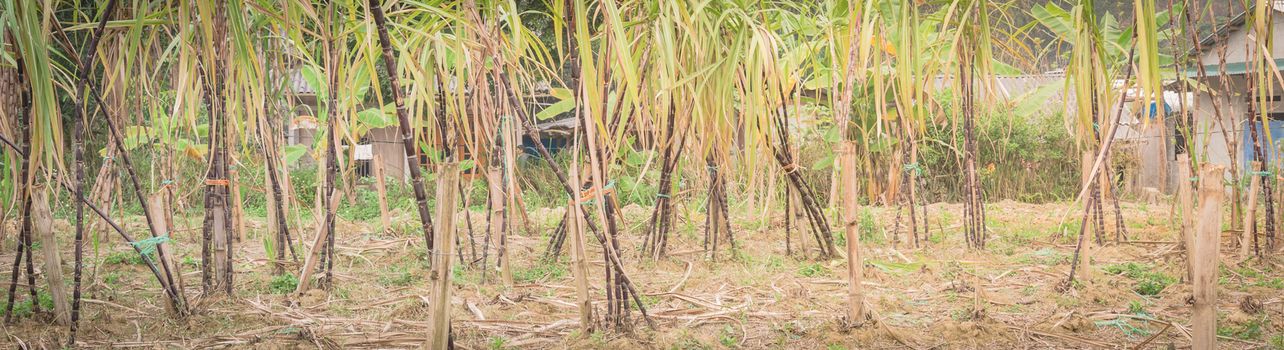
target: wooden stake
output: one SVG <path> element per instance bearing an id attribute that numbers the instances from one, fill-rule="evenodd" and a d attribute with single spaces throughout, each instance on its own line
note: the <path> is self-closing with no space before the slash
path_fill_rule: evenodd
<path id="1" fill-rule="evenodd" d="M 1241 257 L 1248 257 L 1252 252 L 1253 238 L 1256 233 L 1256 223 L 1257 197 L 1261 184 L 1261 177 L 1250 173 L 1249 178 L 1250 183 L 1249 190 L 1247 194 L 1247 206 L 1243 216 L 1242 234 L 1239 240 L 1240 252 Z M 1254 171 L 1260 171 L 1262 163 L 1259 161 L 1253 161 L 1251 169 Z"/>
<path id="2" fill-rule="evenodd" d="M 297 297 L 308 290 L 319 259 L 321 251 L 325 248 L 326 240 L 327 236 L 325 220 L 326 212 L 316 216 L 317 220 L 314 239 L 311 249 L 305 259 L 304 264 L 298 279 L 298 284 L 294 293 Z M 337 210 L 339 199 L 337 191 L 330 194 L 329 206 L 328 210 L 332 212 Z"/>
<path id="3" fill-rule="evenodd" d="M 1221 222 L 1222 208 L 1225 195 L 1223 186 L 1224 166 L 1208 164 L 1204 166 L 1200 173 L 1199 204 L 1198 217 L 1193 248 L 1190 256 L 1193 269 L 1193 339 L 1192 348 L 1197 349 L 1216 349 L 1216 324 L 1217 314 L 1216 309 L 1219 242 L 1221 231 Z"/>
<path id="4" fill-rule="evenodd" d="M 247 231 L 245 227 L 243 205 L 242 197 L 239 185 L 239 171 L 236 169 L 229 169 L 229 184 L 231 191 L 232 203 L 231 208 L 233 225 L 236 229 L 237 241 L 241 242 L 245 242 L 247 237 Z"/>
<path id="5" fill-rule="evenodd" d="M 566 232 L 570 235 L 571 241 L 570 253 L 571 259 L 570 263 L 575 282 L 580 318 L 580 326 L 583 334 L 588 334 L 592 329 L 592 306 L 588 288 L 588 269 L 585 250 L 585 238 L 583 228 L 581 224 L 582 214 L 577 204 L 573 198 L 568 202 L 567 209 L 570 214 L 566 216 Z M 574 166 L 569 168 L 571 181 L 579 181 L 576 169 L 579 168 Z"/>
<path id="6" fill-rule="evenodd" d="M 285 273 L 285 265 L 284 250 L 290 242 L 282 239 L 283 235 L 279 232 L 278 214 L 275 195 L 268 191 L 272 191 L 272 181 L 269 167 L 264 166 L 264 178 L 265 200 L 267 231 L 272 234 L 274 245 L 275 243 L 274 251 L 265 253 L 272 260 L 272 274 L 275 276 L 280 275 Z M 271 159 L 264 162 L 271 162 Z"/>
<path id="7" fill-rule="evenodd" d="M 843 209 L 843 219 L 845 223 L 848 261 L 848 276 L 849 280 L 848 291 L 849 297 L 847 319 L 850 325 L 854 327 L 862 325 L 866 319 L 866 311 L 864 307 L 864 292 L 861 284 L 863 279 L 863 261 L 859 250 L 858 203 L 859 194 L 856 184 L 857 180 L 855 146 L 854 142 L 846 140 L 839 150 L 840 164 L 842 169 Z"/>
<path id="8" fill-rule="evenodd" d="M 578 199 L 582 197 L 581 186 L 572 186 L 571 196 L 568 200 L 567 213 L 564 220 L 566 225 L 565 233 L 571 237 L 570 253 L 571 257 L 571 268 L 575 279 L 577 299 L 580 315 L 580 327 L 584 334 L 588 334 L 593 327 L 592 315 L 593 309 L 588 288 L 588 266 L 585 245 L 584 216 Z M 581 180 L 579 176 L 580 152 L 576 151 L 572 156 L 571 164 L 568 168 L 567 176 L 571 183 L 580 184 Z M 571 149 L 578 150 L 580 146 L 577 136 Z"/>
<path id="9" fill-rule="evenodd" d="M 157 255 L 165 257 L 158 263 L 168 267 L 170 271 L 174 271 L 173 280 L 168 281 L 169 285 L 174 285 L 178 289 L 182 290 L 184 285 L 180 268 L 175 262 L 173 258 L 173 251 L 168 242 L 161 242 L 156 247 L 159 254 Z M 165 197 L 161 194 L 148 195 L 148 204 L 150 212 L 154 213 L 162 218 L 167 216 L 168 210 L 165 204 Z M 156 221 L 156 227 L 158 236 L 169 237 L 169 229 L 172 225 L 169 220 L 161 219 Z M 175 311 L 175 305 L 167 303 L 167 307 L 171 312 Z"/>
<path id="10" fill-rule="evenodd" d="M 497 261 L 499 271 L 503 285 L 511 287 L 513 284 L 513 278 L 509 264 L 508 249 L 504 235 L 506 235 L 505 228 L 506 224 L 502 223 L 506 202 L 506 196 L 503 192 L 501 169 L 497 166 L 493 166 L 488 169 L 487 178 L 491 195 L 489 196 L 491 212 L 489 213 L 491 222 L 490 229 L 491 231 L 490 236 L 495 240 L 494 245 L 497 250 Z"/>
<path id="11" fill-rule="evenodd" d="M 59 324 L 70 325 L 70 303 L 63 280 L 61 261 L 53 228 L 53 220 L 48 200 L 48 194 L 44 186 L 38 186 L 32 188 L 32 219 L 34 234 L 40 237 L 44 263 L 43 272 L 48 283 L 48 288 L 54 305 L 55 319 Z"/>
<path id="12" fill-rule="evenodd" d="M 432 266 L 434 270 L 430 273 L 429 280 L 432 296 L 430 307 L 429 338 L 429 348 L 436 350 L 448 349 L 450 333 L 450 301 L 452 268 L 451 259 L 454 255 L 454 215 L 458 193 L 456 184 L 459 178 L 458 163 L 450 162 L 442 165 L 438 175 L 437 191 L 438 225 L 434 232 L 440 235 L 434 242 L 433 254 L 429 257 L 434 260 Z"/>
<path id="13" fill-rule="evenodd" d="M 1188 154 L 1178 154 L 1177 164 L 1179 176 L 1178 199 L 1182 217 L 1181 222 L 1182 227 L 1180 240 L 1181 246 L 1187 255 L 1187 261 L 1190 261 L 1191 248 L 1194 240 L 1194 213 L 1193 189 L 1191 185 L 1191 179 L 1194 175 L 1192 171 Z M 1187 262 L 1186 267 L 1185 281 L 1190 281 L 1193 276 L 1192 265 Z"/>
<path id="14" fill-rule="evenodd" d="M 378 194 L 378 203 L 381 216 L 381 220 L 382 230 L 386 233 L 391 231 L 391 226 L 390 215 L 387 200 L 387 196 L 384 171 L 384 164 L 379 154 L 374 154 L 372 161 L 373 174 L 375 177 L 375 183 Z"/>

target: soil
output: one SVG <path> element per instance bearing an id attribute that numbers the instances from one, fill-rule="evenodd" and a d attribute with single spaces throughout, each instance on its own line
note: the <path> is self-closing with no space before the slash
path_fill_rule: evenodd
<path id="1" fill-rule="evenodd" d="M 732 212 L 737 251 L 721 250 L 715 263 L 701 248 L 704 215 L 679 206 L 668 257 L 658 261 L 638 257 L 650 208 L 626 207 L 621 246 L 628 271 L 657 327 L 650 329 L 634 308 L 632 331 L 580 331 L 573 284 L 564 256 L 556 263 L 541 262 L 547 235 L 561 218 L 562 209 L 533 209 L 530 214 L 532 233 L 519 233 L 509 239 L 515 285 L 503 288 L 493 267 L 484 273 L 479 265 L 457 269 L 451 309 L 456 345 L 464 349 L 501 348 L 622 348 L 706 349 L 719 348 L 1110 348 L 1115 347 L 1180 348 L 1189 346 L 1190 288 L 1182 282 L 1184 255 L 1176 244 L 1178 227 L 1167 204 L 1124 203 L 1127 243 L 1116 243 L 1114 225 L 1106 224 L 1105 242 L 1090 267 L 1098 271 L 1093 281 L 1079 281 L 1063 292 L 1077 233 L 1077 208 L 1066 203 L 1036 204 L 1005 202 L 988 204 L 990 240 L 985 251 L 970 251 L 963 242 L 960 204 L 929 205 L 931 237 L 915 247 L 902 224 L 899 243 L 893 243 L 895 213 L 890 209 L 869 207 L 861 225 L 867 301 L 874 322 L 850 329 L 843 318 L 846 301 L 846 259 L 816 260 L 815 241 L 801 224 L 793 229 L 793 257 L 785 254 L 783 216 L 733 203 Z M 411 348 L 426 341 L 429 297 L 423 239 L 411 227 L 398 223 L 404 233 L 378 232 L 379 218 L 364 222 L 340 221 L 333 290 L 313 290 L 292 298 L 276 288 L 263 244 L 267 228 L 263 218 L 247 218 L 248 236 L 236 245 L 235 296 L 201 296 L 199 268 L 199 220 L 179 220 L 176 238 L 195 315 L 179 320 L 166 314 L 157 284 L 144 266 L 108 258 L 128 249 L 116 236 L 103 236 L 97 255 L 91 247 L 78 345 L 83 347 L 202 348 Z M 1222 348 L 1270 348 L 1284 344 L 1284 270 L 1277 258 L 1244 260 L 1236 254 L 1234 232 L 1224 233 L 1218 306 Z M 45 312 L 18 318 L 5 328 L 0 347 L 60 348 L 68 333 Z M 599 318 L 605 307 L 600 250 L 595 242 L 589 244 L 591 293 Z M 11 233 L 0 256 L 0 274 L 7 285 L 14 255 Z M 1153 296 L 1138 294 L 1140 282 L 1171 280 Z M 57 228 L 70 266 L 69 225 L 60 221 Z M 1146 276 L 1110 273 L 1129 261 L 1140 266 Z M 481 241 L 486 223 L 480 213 L 471 213 L 477 241 Z M 463 220 L 457 220 L 467 261 L 473 258 Z M 401 223 L 415 214 L 398 210 L 394 218 Z M 141 220 L 129 221 L 134 232 L 146 231 Z M 311 237 L 311 228 L 291 230 Z M 22 283 L 18 300 L 28 298 Z M 1113 213 L 1107 208 L 1107 223 L 1113 222 Z"/>

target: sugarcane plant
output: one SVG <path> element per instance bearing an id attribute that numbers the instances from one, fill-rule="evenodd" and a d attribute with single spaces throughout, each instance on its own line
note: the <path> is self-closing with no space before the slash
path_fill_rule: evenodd
<path id="1" fill-rule="evenodd" d="M 978 96 L 984 101 L 988 95 L 989 77 L 992 76 L 992 52 L 988 2 L 985 0 L 955 1 L 959 13 L 954 42 L 957 73 L 954 80 L 958 97 L 958 115 L 962 120 L 964 140 L 963 159 L 965 180 L 963 185 L 964 205 L 965 237 L 969 247 L 978 250 L 985 249 L 988 233 L 986 226 L 986 219 L 984 195 L 978 170 L 978 152 L 976 134 L 976 123 L 978 111 L 976 103 Z M 979 94 L 976 88 L 978 84 L 982 88 Z"/>

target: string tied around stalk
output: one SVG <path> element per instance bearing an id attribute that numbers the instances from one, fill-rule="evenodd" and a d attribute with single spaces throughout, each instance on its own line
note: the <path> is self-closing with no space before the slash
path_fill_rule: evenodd
<path id="1" fill-rule="evenodd" d="M 161 235 L 131 242 L 130 243 L 133 247 L 137 248 L 144 256 L 148 256 L 156 252 L 157 246 L 169 241 L 169 237 L 167 236 Z"/>
<path id="2" fill-rule="evenodd" d="M 791 174 L 797 171 L 800 167 L 797 163 L 792 163 L 785 165 L 783 168 L 786 174 Z"/>

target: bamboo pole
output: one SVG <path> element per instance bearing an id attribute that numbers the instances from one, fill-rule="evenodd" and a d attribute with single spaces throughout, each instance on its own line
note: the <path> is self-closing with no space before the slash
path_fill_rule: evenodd
<path id="1" fill-rule="evenodd" d="M 174 279 L 167 282 L 174 286 L 178 289 L 183 289 L 184 285 L 180 268 L 173 259 L 172 250 L 169 243 L 162 241 L 156 247 L 159 256 L 165 256 L 158 263 L 162 264 L 172 271 L 177 272 L 173 275 Z M 151 212 L 163 218 L 168 211 L 165 204 L 165 197 L 161 194 L 148 195 L 148 205 Z M 156 221 L 157 235 L 163 237 L 169 237 L 171 224 L 168 220 L 162 219 Z M 168 309 L 173 312 L 174 305 L 166 304 Z"/>
<path id="2" fill-rule="evenodd" d="M 236 232 L 237 241 L 241 242 L 245 242 L 247 238 L 247 232 L 245 224 L 244 216 L 242 195 L 239 184 L 239 171 L 235 168 L 229 170 L 229 184 L 232 198 L 231 213 L 232 226 L 236 228 Z"/>
<path id="3" fill-rule="evenodd" d="M 437 187 L 437 228 L 433 231 L 441 236 L 434 240 L 434 250 L 430 257 L 434 261 L 432 265 L 433 269 L 429 277 L 432 294 L 430 306 L 430 314 L 428 345 L 430 349 L 439 350 L 448 349 L 450 333 L 450 304 L 452 265 L 451 259 L 454 254 L 454 215 L 458 192 L 456 184 L 459 177 L 458 163 L 450 162 L 442 165 L 439 171 Z"/>
<path id="4" fill-rule="evenodd" d="M 275 245 L 272 252 L 265 252 L 265 255 L 271 256 L 273 276 L 285 273 L 284 260 L 285 262 L 284 253 L 285 245 L 291 244 L 282 238 L 280 227 L 277 219 L 279 218 L 277 209 L 275 196 L 269 193 L 265 195 L 265 201 L 267 232 L 273 233 L 273 241 Z M 269 190 L 273 188 L 268 167 L 264 167 L 264 188 Z M 264 162 L 271 162 L 271 159 Z"/>
<path id="5" fill-rule="evenodd" d="M 1194 215 L 1193 190 L 1190 182 L 1193 175 L 1188 154 L 1180 154 L 1178 157 L 1179 182 L 1178 193 L 1179 203 L 1182 217 L 1181 220 L 1181 246 L 1187 255 L 1188 261 L 1190 256 L 1194 238 Z M 1192 265 L 1186 264 L 1185 280 L 1190 281 L 1193 276 Z"/>
<path id="6" fill-rule="evenodd" d="M 1193 273 L 1193 311 L 1192 322 L 1193 339 L 1192 348 L 1197 349 L 1216 349 L 1217 292 L 1218 252 L 1221 229 L 1221 220 L 1222 208 L 1225 195 L 1223 185 L 1224 167 L 1210 164 L 1204 166 L 1200 173 L 1199 204 L 1198 219 L 1191 257 L 1191 262 Z"/>
<path id="7" fill-rule="evenodd" d="M 489 236 L 497 241 L 493 243 L 497 250 L 497 266 L 503 285 L 509 287 L 513 286 L 513 278 L 509 264 L 508 249 L 505 243 L 505 225 L 500 223 L 503 219 L 503 214 L 507 200 L 503 190 L 501 170 L 498 166 L 491 166 L 487 171 L 487 176 L 491 195 L 489 196 L 490 204 L 489 221 L 496 224 L 489 225 L 490 232 Z"/>
<path id="8" fill-rule="evenodd" d="M 64 284 L 60 256 L 58 251 L 59 247 L 55 237 L 52 214 L 50 209 L 47 190 L 44 186 L 37 186 L 32 188 L 32 202 L 31 211 L 34 234 L 40 237 L 44 263 L 43 272 L 48 283 L 48 288 L 54 307 L 55 318 L 58 324 L 70 325 L 70 304 Z"/>
<path id="9" fill-rule="evenodd" d="M 865 322 L 867 314 L 864 308 L 864 292 L 861 284 L 863 279 L 863 261 L 859 250 L 858 204 L 859 192 L 856 185 L 857 181 L 855 145 L 854 141 L 845 141 L 839 150 L 840 165 L 842 169 L 843 217 L 845 225 L 848 262 L 848 304 L 847 320 L 852 327 L 860 326 Z"/>
<path id="10" fill-rule="evenodd" d="M 1253 244 L 1252 242 L 1257 230 L 1256 222 L 1257 201 L 1258 192 L 1260 191 L 1262 176 L 1250 175 L 1249 178 L 1250 183 L 1247 195 L 1247 205 L 1243 217 L 1242 233 L 1239 240 L 1240 254 L 1243 257 L 1248 257 L 1252 252 Z M 1262 163 L 1259 161 L 1253 161 L 1251 170 L 1258 171 L 1261 167 Z"/>
<path id="11" fill-rule="evenodd" d="M 391 231 L 391 220 L 387 200 L 387 196 L 383 162 L 379 154 L 374 154 L 372 161 L 373 174 L 375 177 L 375 185 L 378 192 L 378 200 L 382 229 L 386 233 Z"/>
<path id="12" fill-rule="evenodd" d="M 304 261 L 304 265 L 299 276 L 297 285 L 294 294 L 299 295 L 308 290 L 320 256 L 321 251 L 325 248 L 327 234 L 326 229 L 325 218 L 326 214 L 317 215 L 317 224 L 313 243 L 309 252 Z M 328 212 L 332 212 L 336 210 L 339 202 L 337 193 L 331 192 L 330 196 Z"/>
<path id="13" fill-rule="evenodd" d="M 566 233 L 570 235 L 571 241 L 570 253 L 571 257 L 571 268 L 574 276 L 580 317 L 580 327 L 584 334 L 588 334 L 592 327 L 592 306 L 588 288 L 588 268 L 586 259 L 584 230 L 581 224 L 582 216 L 581 209 L 577 202 L 581 192 L 576 188 L 574 195 L 568 202 L 567 209 L 569 215 L 565 215 Z M 578 166 L 571 166 L 568 170 L 570 181 L 579 184 Z M 578 164 L 578 153 L 577 151 L 571 164 Z M 577 145 L 572 149 L 579 149 Z"/>

